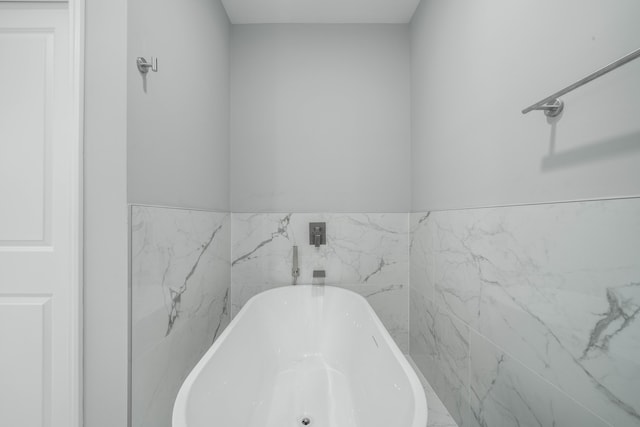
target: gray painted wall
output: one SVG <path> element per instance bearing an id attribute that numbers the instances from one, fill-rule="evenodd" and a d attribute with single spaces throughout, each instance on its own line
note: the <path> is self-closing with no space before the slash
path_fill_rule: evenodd
<path id="1" fill-rule="evenodd" d="M 228 117 L 229 101 L 228 66 L 229 26 L 226 14 L 218 2 L 199 0 L 162 5 L 114 0 L 107 3 L 95 0 L 86 0 L 84 204 L 84 420 L 87 427 L 127 426 L 128 414 L 128 202 L 133 202 L 228 210 Z M 149 76 L 146 93 L 142 91 L 142 83 L 134 63 L 137 55 L 160 57 L 160 72 Z"/>
<path id="2" fill-rule="evenodd" d="M 128 134 L 128 201 L 134 203 L 229 211 L 229 46 L 230 26 L 225 10 L 218 0 L 185 0 L 177 2 L 158 2 L 151 0 L 128 1 Z M 134 64 L 137 56 L 158 57 L 159 72 L 147 74 L 146 83 Z"/>
<path id="3" fill-rule="evenodd" d="M 232 212 L 408 212 L 410 198 L 410 176 L 408 166 L 410 162 L 410 60 L 408 25 L 239 25 L 232 28 L 231 177 Z"/>
<path id="4" fill-rule="evenodd" d="M 640 123 L 637 116 L 640 109 L 640 60 L 635 61 L 563 97 L 566 107 L 563 118 L 550 125 L 541 111 L 521 115 L 522 109 L 639 47 L 640 33 L 637 18 L 640 14 L 640 3 L 634 0 L 608 2 L 600 0 L 534 1 L 487 0 L 471 2 L 460 0 L 423 0 L 412 21 L 412 149 L 413 211 L 636 195 L 640 194 Z"/>
<path id="5" fill-rule="evenodd" d="M 86 0 L 85 99 L 84 174 L 84 427 L 110 427 L 127 425 L 128 300 L 128 231 L 126 147 L 126 68 L 129 64 L 126 57 L 126 0 Z"/>

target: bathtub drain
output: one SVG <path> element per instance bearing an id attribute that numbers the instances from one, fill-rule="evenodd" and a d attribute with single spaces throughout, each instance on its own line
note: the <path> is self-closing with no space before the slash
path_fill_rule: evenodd
<path id="1" fill-rule="evenodd" d="M 309 426 L 311 423 L 311 419 L 307 417 L 305 417 L 300 420 L 301 425 L 305 426 Z"/>

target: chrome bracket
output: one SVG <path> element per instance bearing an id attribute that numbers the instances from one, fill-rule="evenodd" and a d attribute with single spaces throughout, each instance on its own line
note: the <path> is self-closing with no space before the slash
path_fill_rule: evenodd
<path id="1" fill-rule="evenodd" d="M 150 68 L 152 72 L 157 72 L 158 70 L 157 58 L 151 57 L 151 61 L 149 62 L 143 57 L 138 57 L 136 60 L 137 67 L 141 74 L 147 74 Z"/>
<path id="2" fill-rule="evenodd" d="M 561 99 L 557 98 L 553 100 L 534 109 L 540 110 L 544 110 L 544 114 L 548 117 L 556 117 L 561 114 L 564 108 L 564 103 Z"/>

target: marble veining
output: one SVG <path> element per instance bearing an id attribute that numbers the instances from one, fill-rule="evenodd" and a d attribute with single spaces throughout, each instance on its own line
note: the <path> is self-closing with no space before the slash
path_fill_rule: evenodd
<path id="1" fill-rule="evenodd" d="M 640 379 L 640 363 L 635 356 L 640 348 L 640 256 L 640 199 L 614 200 L 437 212 L 411 215 L 411 290 L 421 297 L 411 304 L 411 349 L 424 353 L 419 344 L 428 329 L 425 311 L 447 312 L 464 322 L 478 336 L 499 347 L 515 371 L 525 367 L 586 408 L 596 426 L 603 422 L 617 426 L 640 426 L 640 395 L 636 392 Z M 478 356 L 470 349 L 470 364 L 482 369 L 473 358 Z"/>
<path id="2" fill-rule="evenodd" d="M 292 246 L 297 245 L 299 249 L 300 284 L 311 284 L 313 270 L 326 270 L 325 284 L 349 288 L 366 297 L 403 351 L 408 350 L 408 311 L 406 303 L 408 296 L 408 214 L 392 214 L 270 213 L 253 213 L 239 214 L 233 213 L 232 218 L 232 281 L 231 304 L 232 316 L 236 314 L 249 298 L 263 290 L 292 284 Z M 316 248 L 309 243 L 308 226 L 309 222 L 327 222 L 327 245 Z"/>
<path id="3" fill-rule="evenodd" d="M 170 333 L 173 326 L 180 313 L 181 296 L 187 291 L 189 281 L 196 271 L 203 256 L 213 241 L 216 235 L 220 230 L 224 224 L 220 224 L 213 232 L 207 242 L 203 244 L 199 254 L 184 280 L 178 288 L 168 287 L 168 289 L 170 300 L 169 317 L 166 335 Z"/>
<path id="4" fill-rule="evenodd" d="M 132 398 L 132 427 L 170 427 L 173 402 L 181 383 L 191 369 L 229 322 L 230 270 L 229 248 L 230 244 L 230 214 L 141 206 L 131 206 L 131 238 Z"/>
<path id="5" fill-rule="evenodd" d="M 245 253 L 240 255 L 232 261 L 232 267 L 239 263 L 251 260 L 253 255 L 267 244 L 272 243 L 278 236 L 289 240 L 288 232 L 288 228 L 292 214 L 288 214 L 283 217 L 279 219 L 276 230 L 271 233 L 270 237 L 260 242 L 254 247 L 250 249 Z"/>
<path id="6" fill-rule="evenodd" d="M 411 288 L 411 356 L 427 380 L 433 387 L 453 418 L 459 426 L 469 426 L 469 403 L 468 396 L 463 391 L 469 389 L 469 328 L 451 313 L 440 309 Z M 417 315 L 419 307 L 425 309 Z"/>
<path id="7" fill-rule="evenodd" d="M 218 320 L 217 318 L 216 327 L 213 336 L 211 340 L 211 345 L 224 329 L 224 327 L 228 324 L 230 320 L 229 311 L 229 296 L 231 289 L 230 290 L 230 283 L 224 294 L 222 301 L 222 308 L 219 313 Z"/>
<path id="8" fill-rule="evenodd" d="M 607 311 L 601 314 L 601 318 L 595 325 L 590 334 L 588 344 L 579 360 L 585 360 L 590 357 L 590 353 L 608 352 L 611 340 L 621 333 L 635 321 L 637 316 L 640 311 L 640 304 L 632 298 L 627 296 L 625 291 L 634 290 L 640 287 L 640 283 L 632 283 L 616 288 L 606 288 L 606 295 L 609 306 Z"/>
<path id="9" fill-rule="evenodd" d="M 471 425 L 479 427 L 536 426 L 563 426 L 604 427 L 609 425 L 566 395 L 473 331 L 470 338 L 472 348 L 470 389 Z"/>

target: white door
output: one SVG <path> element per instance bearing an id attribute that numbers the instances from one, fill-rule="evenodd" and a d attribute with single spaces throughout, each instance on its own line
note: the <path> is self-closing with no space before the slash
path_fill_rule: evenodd
<path id="1" fill-rule="evenodd" d="M 71 129 L 72 76 L 71 72 L 68 5 L 64 3 L 12 3 L 0 1 L 0 425 L 9 427 L 79 427 L 80 409 L 80 318 L 79 251 L 80 227 L 79 198 L 80 192 L 79 149 Z"/>

